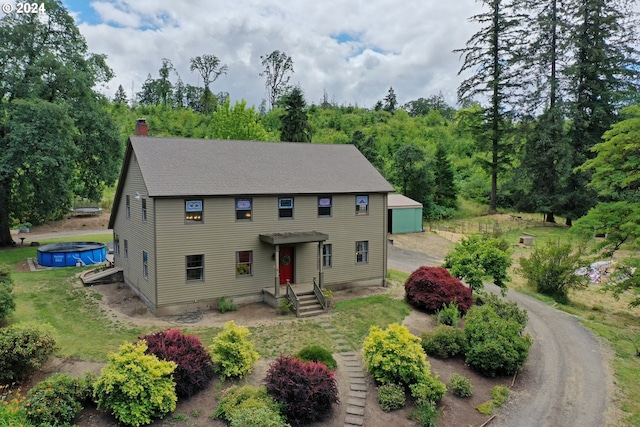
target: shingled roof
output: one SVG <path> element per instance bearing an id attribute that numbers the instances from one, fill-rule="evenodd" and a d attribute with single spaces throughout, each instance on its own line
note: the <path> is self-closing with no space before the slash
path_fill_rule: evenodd
<path id="1" fill-rule="evenodd" d="M 353 145 L 218 140 L 144 137 L 131 136 L 127 157 L 135 153 L 150 197 L 238 195 L 349 193 L 389 192 L 395 190 Z"/>

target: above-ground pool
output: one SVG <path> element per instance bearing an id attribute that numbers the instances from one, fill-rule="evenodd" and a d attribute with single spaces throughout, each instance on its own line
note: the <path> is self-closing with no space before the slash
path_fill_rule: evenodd
<path id="1" fill-rule="evenodd" d="M 92 242 L 62 242 L 42 246 L 38 248 L 37 260 L 39 265 L 50 267 L 61 267 L 93 264 L 102 262 L 106 260 L 106 245 L 102 243 Z"/>

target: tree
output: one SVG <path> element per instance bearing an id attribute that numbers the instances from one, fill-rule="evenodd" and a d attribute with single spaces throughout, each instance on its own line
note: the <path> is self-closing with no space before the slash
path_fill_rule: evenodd
<path id="1" fill-rule="evenodd" d="M 228 73 L 228 65 L 220 65 L 220 60 L 214 55 L 205 54 L 205 55 L 193 57 L 190 61 L 190 71 L 198 71 L 202 77 L 204 89 L 201 100 L 203 113 L 207 114 L 214 110 L 216 101 L 211 91 L 209 85 L 220 77 L 220 75 Z"/>
<path id="2" fill-rule="evenodd" d="M 536 247 L 529 257 L 521 257 L 519 261 L 520 266 L 517 271 L 523 275 L 529 285 L 539 293 L 551 296 L 561 303 L 568 303 L 568 290 L 577 289 L 586 285 L 586 278 L 575 273 L 583 264 L 583 249 L 581 245 L 576 248 L 570 243 L 557 244 L 552 241 L 547 241 L 546 245 Z"/>
<path id="3" fill-rule="evenodd" d="M 296 85 L 288 94 L 283 97 L 281 101 L 285 111 L 281 118 L 282 123 L 280 140 L 291 142 L 311 142 L 311 125 L 309 124 L 306 109 L 306 103 L 302 89 Z"/>
<path id="4" fill-rule="evenodd" d="M 511 266 L 512 261 L 508 250 L 508 246 L 504 240 L 495 238 L 487 238 L 478 234 L 474 234 L 460 240 L 446 256 L 443 266 L 449 269 L 452 275 L 467 282 L 472 290 L 476 291 L 484 289 L 483 278 L 491 276 L 494 284 L 500 287 L 502 294 L 506 294 L 507 289 L 506 282 L 510 280 L 506 270 Z"/>
<path id="5" fill-rule="evenodd" d="M 104 56 L 88 53 L 86 43 L 71 17 L 58 0 L 46 0 L 45 4 L 46 14 L 7 14 L 0 21 L 0 62 L 3 66 L 0 87 L 0 210 L 0 247 L 13 244 L 9 229 L 12 219 L 27 220 L 34 223 L 58 217 L 66 212 L 75 189 L 80 186 L 95 198 L 99 198 L 102 185 L 112 185 L 118 170 L 113 165 L 121 159 L 122 144 L 117 135 L 113 121 L 109 117 L 94 124 L 80 123 L 80 117 L 106 115 L 98 102 L 99 96 L 92 90 L 98 83 L 107 81 L 114 75 L 106 64 Z M 108 158 L 104 158 L 98 153 L 109 152 Z M 92 110 L 81 114 L 79 110 L 88 109 Z M 114 169 L 107 171 L 103 166 Z"/>
<path id="6" fill-rule="evenodd" d="M 114 103 L 127 104 L 128 102 L 127 96 L 124 90 L 122 85 L 119 85 L 114 97 L 113 101 Z"/>
<path id="7" fill-rule="evenodd" d="M 161 99 L 164 106 L 171 105 L 170 99 L 172 94 L 172 90 L 173 86 L 169 79 L 169 76 L 172 70 L 175 71 L 175 69 L 171 61 L 166 58 L 162 58 L 162 65 L 159 71 L 160 78 L 157 84 L 158 94 Z"/>
<path id="8" fill-rule="evenodd" d="M 432 194 L 429 190 L 433 181 L 433 177 L 430 172 L 430 168 L 427 167 L 426 155 L 420 148 L 412 144 L 406 144 L 399 147 L 393 155 L 393 168 L 392 177 L 394 184 L 400 187 L 401 193 L 426 205 L 431 205 L 432 201 Z"/>
<path id="9" fill-rule="evenodd" d="M 396 109 L 398 104 L 395 93 L 392 87 L 390 87 L 390 88 L 387 95 L 384 99 L 384 104 L 383 109 L 393 114 L 394 113 Z"/>
<path id="10" fill-rule="evenodd" d="M 353 134 L 352 138 L 350 143 L 356 146 L 356 147 L 378 171 L 382 170 L 384 162 L 377 149 L 375 145 L 375 138 L 372 136 L 366 137 L 364 133 L 360 130 L 356 130 Z"/>
<path id="11" fill-rule="evenodd" d="M 275 105 L 277 100 L 282 94 L 286 93 L 289 88 L 288 83 L 291 77 L 288 73 L 294 73 L 292 58 L 285 53 L 278 50 L 275 50 L 269 54 L 260 56 L 264 70 L 259 75 L 266 78 L 265 86 L 271 109 Z"/>
<path id="12" fill-rule="evenodd" d="M 575 27 L 571 41 L 575 55 L 573 63 L 568 71 L 572 98 L 572 104 L 569 114 L 571 125 L 569 133 L 573 156 L 570 158 L 572 167 L 578 167 L 590 158 L 590 150 L 615 121 L 618 107 L 639 91 L 640 82 L 640 62 L 637 49 L 638 43 L 638 26 L 637 13 L 628 8 L 634 3 L 623 0 L 608 1 L 604 0 L 582 0 L 572 11 L 572 17 Z M 595 203 L 595 194 L 586 190 L 590 177 L 586 171 L 578 169 L 572 174 L 564 192 L 566 199 L 563 211 L 569 222 L 585 214 Z"/>
<path id="13" fill-rule="evenodd" d="M 577 168 L 581 171 L 591 173 L 591 181 L 589 186 L 596 190 L 601 197 L 611 200 L 625 200 L 631 202 L 640 202 L 639 192 L 640 188 L 640 159 L 637 155 L 640 149 L 640 106 L 631 106 L 624 109 L 621 116 L 622 120 L 614 125 L 603 136 L 603 141 L 595 145 L 590 149 L 596 155 Z"/>
<path id="14" fill-rule="evenodd" d="M 487 25 L 469 39 L 465 48 L 454 50 L 464 56 L 464 62 L 458 74 L 473 69 L 474 74 L 462 82 L 458 89 L 458 97 L 460 102 L 468 101 L 478 94 L 487 94 L 491 102 L 485 113 L 484 130 L 481 134 L 480 147 L 487 145 L 491 157 L 485 164 L 491 175 L 490 211 L 495 213 L 497 205 L 497 196 L 498 174 L 501 168 L 502 154 L 505 149 L 503 143 L 506 100 L 512 95 L 518 76 L 517 72 L 513 67 L 514 44 L 520 39 L 515 31 L 519 22 L 513 13 L 513 5 L 502 0 L 481 0 L 490 8 L 489 12 L 473 16 L 470 20 Z"/>
<path id="15" fill-rule="evenodd" d="M 436 111 L 440 112 L 441 116 L 447 120 L 452 121 L 455 115 L 456 110 L 447 104 L 441 91 L 438 95 L 434 95 L 428 98 L 419 98 L 419 99 L 407 102 L 403 107 L 412 117 L 425 116 L 431 111 Z"/>
<path id="16" fill-rule="evenodd" d="M 450 209 L 456 209 L 458 205 L 457 199 L 458 191 L 454 178 L 454 174 L 452 165 L 448 158 L 444 143 L 437 144 L 435 158 L 433 163 L 434 177 L 434 193 L 433 200 L 436 205 Z"/>
<path id="17" fill-rule="evenodd" d="M 267 141 L 268 134 L 261 124 L 259 115 L 253 107 L 246 108 L 246 101 L 236 102 L 232 108 L 228 99 L 224 103 L 220 104 L 216 110 L 212 114 L 211 121 L 208 128 L 210 133 L 207 137 L 218 139 Z"/>

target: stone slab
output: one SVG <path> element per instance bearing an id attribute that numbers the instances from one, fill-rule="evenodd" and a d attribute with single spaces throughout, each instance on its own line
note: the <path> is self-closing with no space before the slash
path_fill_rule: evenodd
<path id="1" fill-rule="evenodd" d="M 355 415 L 364 416 L 365 409 L 364 407 L 354 406 L 348 406 L 346 410 L 346 413 L 350 415 Z"/>
<path id="2" fill-rule="evenodd" d="M 348 396 L 351 397 L 355 398 L 366 399 L 366 397 L 367 393 L 362 391 L 351 390 L 348 392 Z"/>
<path id="3" fill-rule="evenodd" d="M 364 425 L 364 421 L 362 417 L 354 416 L 350 416 L 348 415 L 345 419 L 345 425 L 349 425 L 349 424 L 358 426 L 362 426 Z"/>
<path id="4" fill-rule="evenodd" d="M 350 397 L 347 401 L 347 405 L 354 406 L 365 407 L 366 401 L 364 398 L 360 398 Z"/>
<path id="5" fill-rule="evenodd" d="M 366 380 L 363 375 L 363 377 L 356 377 L 350 376 L 350 382 L 353 384 L 366 384 Z"/>
<path id="6" fill-rule="evenodd" d="M 352 384 L 354 383 L 350 384 L 350 389 L 356 391 L 361 391 L 366 392 L 367 390 L 367 386 L 363 384 Z"/>

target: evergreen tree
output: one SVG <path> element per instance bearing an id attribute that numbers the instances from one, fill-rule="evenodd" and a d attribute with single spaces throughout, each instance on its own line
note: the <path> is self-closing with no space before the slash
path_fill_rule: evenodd
<path id="1" fill-rule="evenodd" d="M 114 96 L 113 102 L 123 104 L 127 104 L 128 100 L 125 92 L 122 85 L 119 85 L 117 90 Z"/>
<path id="2" fill-rule="evenodd" d="M 571 42 L 575 52 L 574 62 L 569 70 L 572 107 L 569 114 L 571 125 L 569 133 L 572 150 L 571 166 L 576 168 L 591 157 L 590 150 L 600 139 L 616 120 L 617 109 L 636 94 L 640 85 L 640 62 L 636 48 L 638 41 L 637 31 L 638 25 L 637 15 L 629 8 L 634 3 L 626 0 L 581 0 L 572 11 L 575 28 Z M 566 200 L 562 213 L 566 216 L 568 225 L 575 219 L 585 214 L 596 202 L 595 192 L 587 191 L 587 184 L 590 178 L 584 170 L 571 174 L 564 192 Z"/>
<path id="3" fill-rule="evenodd" d="M 357 129 L 353 134 L 352 138 L 350 143 L 356 146 L 356 147 L 378 171 L 382 170 L 384 162 L 377 149 L 375 145 L 375 139 L 372 135 L 367 138 L 363 132 Z"/>
<path id="4" fill-rule="evenodd" d="M 302 89 L 297 85 L 286 95 L 282 97 L 282 102 L 285 112 L 281 119 L 282 126 L 280 140 L 291 142 L 311 142 L 311 127 L 309 123 L 306 108 L 306 103 Z"/>
<path id="5" fill-rule="evenodd" d="M 384 98 L 384 102 L 383 109 L 393 114 L 394 113 L 396 109 L 398 104 L 397 100 L 396 95 L 392 87 L 390 87 L 387 96 Z"/>
<path id="6" fill-rule="evenodd" d="M 425 153 L 418 146 L 411 144 L 406 144 L 399 147 L 393 155 L 393 169 L 391 177 L 395 185 L 400 188 L 400 192 L 406 196 L 422 203 L 424 208 L 427 210 L 431 209 L 433 201 L 432 193 L 430 189 L 433 185 L 433 177 L 428 166 Z"/>
<path id="7" fill-rule="evenodd" d="M 450 209 L 457 209 L 458 205 L 457 200 L 458 190 L 455 183 L 452 165 L 448 158 L 447 152 L 443 144 L 437 144 L 436 153 L 433 166 L 434 176 L 434 189 L 433 200 L 436 205 Z"/>
<path id="8" fill-rule="evenodd" d="M 474 70 L 474 74 L 462 82 L 458 89 L 458 97 L 461 102 L 468 101 L 477 95 L 485 95 L 489 97 L 489 107 L 485 109 L 485 117 L 483 129 L 478 135 L 479 149 L 489 152 L 489 158 L 483 162 L 491 177 L 490 211 L 495 213 L 497 205 L 498 174 L 503 166 L 505 147 L 503 139 L 505 131 L 505 118 L 508 100 L 514 96 L 515 89 L 518 85 L 518 72 L 513 66 L 515 62 L 514 54 L 517 50 L 515 45 L 523 39 L 517 32 L 519 22 L 518 17 L 514 15 L 514 5 L 505 0 L 481 0 L 490 8 L 489 12 L 473 16 L 470 20 L 487 25 L 469 39 L 465 48 L 456 50 L 464 57 L 464 62 L 459 73 L 469 70 Z"/>

